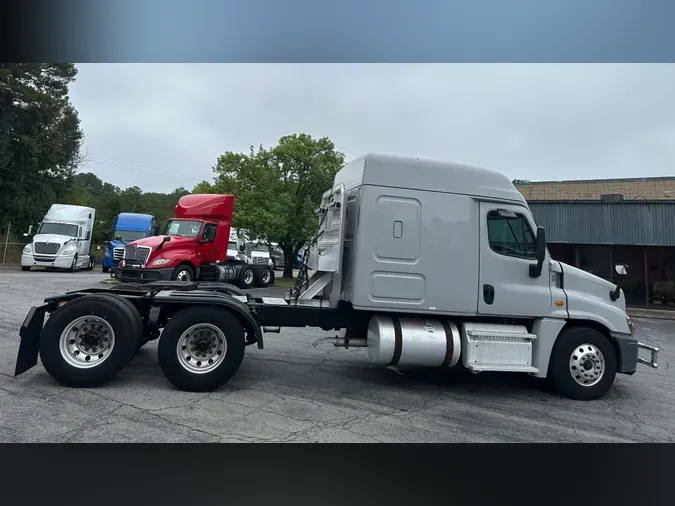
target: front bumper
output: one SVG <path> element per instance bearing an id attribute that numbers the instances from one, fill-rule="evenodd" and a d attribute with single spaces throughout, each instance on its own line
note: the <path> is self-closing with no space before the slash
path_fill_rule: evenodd
<path id="1" fill-rule="evenodd" d="M 122 282 L 143 283 L 143 282 L 164 281 L 170 281 L 175 268 L 154 268 L 154 269 L 130 267 L 119 267 L 115 270 L 114 277 Z"/>
<path id="2" fill-rule="evenodd" d="M 617 372 L 625 374 L 632 374 L 636 371 L 638 362 L 644 364 L 656 369 L 658 366 L 657 359 L 659 348 L 648 345 L 637 341 L 634 336 L 623 334 L 614 333 L 612 335 L 617 347 Z M 639 349 L 648 350 L 651 354 L 650 360 L 639 357 Z"/>
<path id="3" fill-rule="evenodd" d="M 21 254 L 21 267 L 51 267 L 61 269 L 68 269 L 72 266 L 73 256 L 63 256 L 59 255 L 55 256 L 45 255 Z"/>

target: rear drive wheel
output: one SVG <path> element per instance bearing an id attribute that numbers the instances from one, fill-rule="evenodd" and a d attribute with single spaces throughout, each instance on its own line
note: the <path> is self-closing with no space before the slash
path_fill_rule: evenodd
<path id="1" fill-rule="evenodd" d="M 271 282 L 272 276 L 272 272 L 269 267 L 264 267 L 255 271 L 255 278 L 254 282 L 257 287 L 266 288 Z"/>
<path id="2" fill-rule="evenodd" d="M 245 289 L 250 289 L 254 284 L 255 280 L 255 276 L 252 267 L 243 267 L 240 272 L 239 277 L 239 282 L 240 288 Z"/>
<path id="3" fill-rule="evenodd" d="M 132 329 L 135 325 L 133 315 L 126 304 L 117 297 L 110 295 L 94 295 L 84 296 L 67 303 L 51 315 L 42 331 L 40 339 L 40 357 L 45 368 L 52 377 L 64 385 L 71 387 L 93 387 L 101 385 L 113 379 L 130 361 L 137 349 L 137 340 Z"/>
<path id="4" fill-rule="evenodd" d="M 549 371 L 552 382 L 559 392 L 568 397 L 577 400 L 592 400 L 602 397 L 611 387 L 615 379 L 617 367 L 616 353 L 610 341 L 600 332 L 591 328 L 579 327 L 571 327 L 563 331 L 554 349 Z"/>
<path id="5" fill-rule="evenodd" d="M 194 280 L 195 276 L 194 270 L 189 264 L 184 263 L 177 266 L 173 271 L 171 279 L 177 281 L 190 282 Z"/>
<path id="6" fill-rule="evenodd" d="M 172 317 L 164 329 L 160 338 L 158 348 L 159 365 L 165 376 L 174 386 L 185 391 L 211 391 L 226 383 L 237 371 L 243 359 L 245 344 L 244 329 L 236 317 L 230 312 L 222 308 L 212 307 L 193 307 L 181 311 Z"/>
<path id="7" fill-rule="evenodd" d="M 127 307 L 129 316 L 130 316 L 132 325 L 131 329 L 131 333 L 137 343 L 137 350 L 148 341 L 144 341 L 143 322 L 139 311 L 131 301 L 123 297 L 110 293 L 100 293 L 96 296 L 110 299 L 111 298 L 118 302 L 123 304 Z"/>
<path id="8" fill-rule="evenodd" d="M 94 269 L 95 263 L 95 259 L 94 257 L 90 257 L 90 258 L 87 270 L 91 271 L 92 270 Z"/>
<path id="9" fill-rule="evenodd" d="M 32 266 L 21 266 L 21 270 L 24 271 L 30 271 L 31 267 Z"/>

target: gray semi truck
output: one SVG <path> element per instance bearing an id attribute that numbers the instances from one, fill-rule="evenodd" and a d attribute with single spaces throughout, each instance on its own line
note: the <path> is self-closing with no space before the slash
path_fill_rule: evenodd
<path id="1" fill-rule="evenodd" d="M 365 347 L 373 363 L 396 367 L 464 368 L 475 373 L 490 371 L 521 373 L 549 379 L 562 394 L 574 399 L 590 400 L 603 396 L 613 384 L 616 374 L 634 374 L 639 362 L 657 368 L 657 348 L 637 342 L 621 288 L 627 266 L 615 266 L 620 278 L 617 285 L 550 258 L 546 246 L 545 229 L 537 227 L 525 200 L 505 176 L 489 170 L 446 162 L 370 154 L 351 161 L 336 174 L 333 187 L 325 191 L 318 213 L 319 226 L 297 284 L 284 298 L 253 296 L 225 283 L 176 283 L 170 281 L 75 291 L 49 298 L 30 310 L 23 324 L 15 375 L 36 365 L 38 353 L 47 372 L 64 385 L 92 387 L 110 381 L 129 363 L 139 346 L 158 338 L 158 363 L 166 378 L 181 390 L 210 391 L 226 383 L 239 369 L 247 344 L 263 349 L 264 338 L 284 327 L 313 327 L 341 334 L 319 341 L 341 347 Z M 638 357 L 640 348 L 651 354 L 649 358 Z"/>

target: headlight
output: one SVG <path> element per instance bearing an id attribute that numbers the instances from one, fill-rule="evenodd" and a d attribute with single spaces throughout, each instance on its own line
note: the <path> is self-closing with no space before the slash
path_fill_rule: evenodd
<path id="1" fill-rule="evenodd" d="M 31 254 L 32 252 L 32 248 L 30 244 L 24 247 L 23 252 L 25 254 Z"/>
<path id="2" fill-rule="evenodd" d="M 163 265 L 169 263 L 170 260 L 169 259 L 159 258 L 161 259 L 157 259 L 152 262 L 152 265 Z"/>
<path id="3" fill-rule="evenodd" d="M 61 252 L 62 257 L 63 256 L 71 256 L 75 254 L 77 250 L 76 249 L 68 248 Z"/>

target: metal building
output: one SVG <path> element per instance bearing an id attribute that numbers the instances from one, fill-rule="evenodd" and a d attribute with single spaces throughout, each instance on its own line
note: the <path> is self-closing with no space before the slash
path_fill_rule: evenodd
<path id="1" fill-rule="evenodd" d="M 669 303 L 675 302 L 675 202 L 671 200 L 583 200 L 557 201 L 529 199 L 528 203 L 538 224 L 546 228 L 549 250 L 554 258 L 615 282 L 616 276 L 613 266 L 619 262 L 629 265 L 629 273 L 625 280 L 624 289 L 628 304 L 635 305 Z"/>

